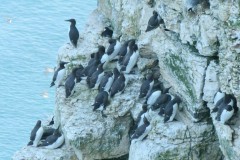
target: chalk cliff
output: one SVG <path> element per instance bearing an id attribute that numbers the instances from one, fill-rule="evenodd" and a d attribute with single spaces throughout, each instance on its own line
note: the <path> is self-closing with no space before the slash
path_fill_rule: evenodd
<path id="1" fill-rule="evenodd" d="M 58 60 L 69 61 L 68 68 L 68 74 L 73 67 L 79 64 L 86 65 L 91 53 L 96 52 L 98 45 L 108 46 L 107 39 L 100 36 L 105 26 L 112 26 L 115 38 L 122 34 L 121 41 L 135 38 L 139 48 L 140 56 L 135 74 L 129 74 L 127 77 L 129 81 L 124 93 L 111 99 L 111 103 L 104 112 L 108 118 L 103 118 L 99 112 L 93 112 L 92 108 L 97 91 L 88 89 L 84 80 L 75 85 L 74 94 L 66 100 L 64 87 L 58 88 L 56 93 L 55 116 L 56 127 L 59 123 L 65 137 L 65 144 L 63 148 L 50 151 L 46 149 L 29 147 L 25 147 L 14 155 L 12 159 L 52 159 L 56 160 L 65 159 L 79 160 L 110 159 L 119 158 L 133 160 L 172 160 L 181 159 L 202 160 L 215 159 L 238 160 L 240 156 L 240 127 L 239 112 L 233 116 L 229 125 L 224 125 L 215 120 L 216 113 L 210 114 L 213 104 L 213 97 L 220 87 L 223 92 L 233 94 L 236 98 L 239 107 L 240 101 L 240 4 L 238 0 L 214 0 L 204 1 L 191 9 L 194 11 L 188 11 L 188 0 L 176 0 L 172 1 L 166 0 L 98 0 L 98 8 L 92 12 L 84 29 L 80 35 L 78 48 L 74 49 L 68 44 L 61 47 L 58 54 Z M 151 121 L 152 129 L 145 140 L 129 143 L 129 130 L 141 108 L 143 101 L 138 99 L 139 90 L 144 74 L 153 67 L 157 68 L 161 80 L 165 86 L 172 86 L 170 93 L 180 96 L 183 101 L 180 106 L 180 111 L 177 115 L 177 121 L 163 124 L 163 118 L 156 114 L 152 116 Z M 153 10 L 157 11 L 164 20 L 166 27 L 169 31 L 165 31 L 160 27 L 149 32 L 145 32 L 148 21 L 152 14 Z M 153 65 L 158 62 L 156 66 Z"/>

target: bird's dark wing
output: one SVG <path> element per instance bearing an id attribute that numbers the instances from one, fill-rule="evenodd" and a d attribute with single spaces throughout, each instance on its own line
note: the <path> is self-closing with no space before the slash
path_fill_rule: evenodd
<path id="1" fill-rule="evenodd" d="M 109 55 L 111 55 L 112 54 L 114 50 L 114 45 L 115 47 L 116 43 L 114 43 L 110 44 L 110 46 L 108 48 L 106 53 Z"/>

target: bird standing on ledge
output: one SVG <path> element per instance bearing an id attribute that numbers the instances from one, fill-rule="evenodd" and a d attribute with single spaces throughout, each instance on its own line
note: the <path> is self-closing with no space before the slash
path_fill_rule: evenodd
<path id="1" fill-rule="evenodd" d="M 79 37 L 79 33 L 77 28 L 76 27 L 76 20 L 74 19 L 68 19 L 70 20 L 65 20 L 71 22 L 69 33 L 69 37 L 72 44 L 75 48 L 77 48 L 77 44 Z"/>

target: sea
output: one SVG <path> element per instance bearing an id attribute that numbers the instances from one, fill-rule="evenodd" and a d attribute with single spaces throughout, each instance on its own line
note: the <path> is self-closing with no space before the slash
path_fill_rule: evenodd
<path id="1" fill-rule="evenodd" d="M 31 131 L 38 120 L 45 120 L 51 118 L 54 112 L 55 102 L 55 87 L 49 88 L 53 74 L 53 68 L 58 65 L 56 63 L 58 49 L 64 44 L 69 42 L 68 32 L 70 23 L 65 21 L 66 19 L 75 18 L 77 22 L 77 27 L 79 32 L 83 32 L 88 15 L 97 7 L 97 0 L 53 0 L 49 1 L 43 0 L 1 0 L 0 11 L 0 160 L 9 160 L 16 151 L 28 144 Z"/>

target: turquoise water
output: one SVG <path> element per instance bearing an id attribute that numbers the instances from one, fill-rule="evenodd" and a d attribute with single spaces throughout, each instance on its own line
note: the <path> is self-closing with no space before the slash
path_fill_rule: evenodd
<path id="1" fill-rule="evenodd" d="M 0 160 L 6 160 L 11 159 L 13 153 L 28 143 L 31 130 L 38 119 L 44 120 L 54 113 L 54 88 L 49 88 L 52 76 L 52 73 L 45 72 L 47 67 L 52 68 L 56 65 L 57 52 L 60 46 L 69 41 L 68 37 L 69 23 L 64 21 L 66 19 L 75 18 L 77 22 L 77 27 L 81 33 L 87 18 L 91 11 L 96 8 L 97 3 L 96 0 L 85 1 L 67 0 L 69 1 L 59 0 L 53 0 L 49 1 L 41 0 L 37 0 L 33 1 L 29 0 L 2 0 L 0 7 L 0 95 Z"/>

